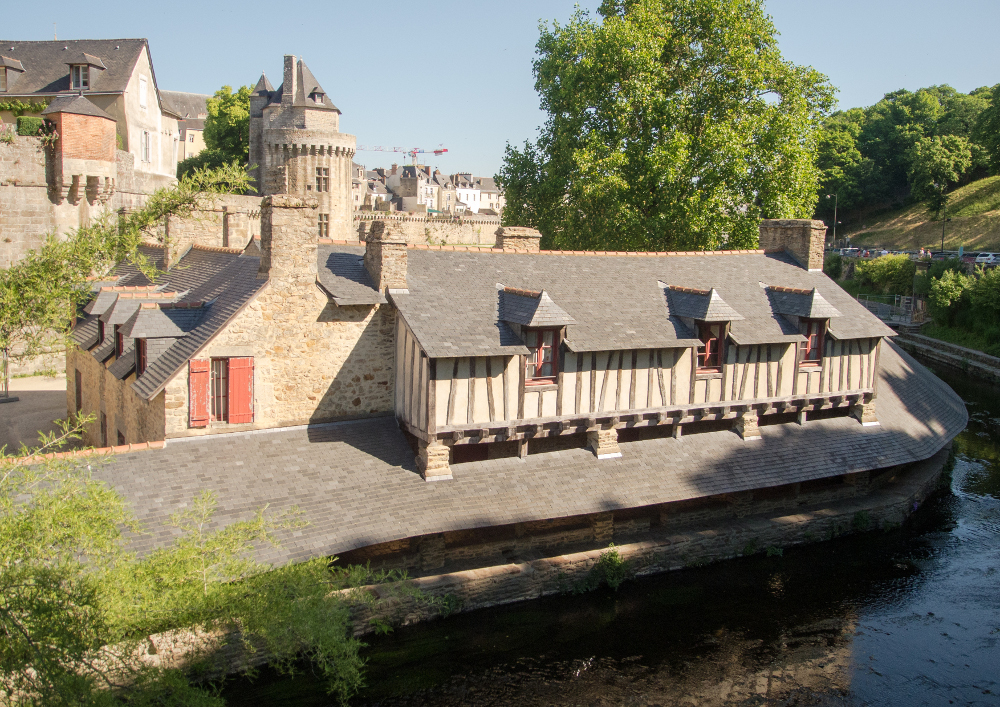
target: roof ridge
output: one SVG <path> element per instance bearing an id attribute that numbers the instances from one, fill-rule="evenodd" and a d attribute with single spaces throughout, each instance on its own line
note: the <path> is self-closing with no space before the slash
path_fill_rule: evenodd
<path id="1" fill-rule="evenodd" d="M 22 458 L 19 460 L 25 464 L 41 462 L 45 460 L 71 458 L 98 455 L 107 455 L 153 449 L 163 449 L 165 445 L 165 440 L 151 442 L 131 443 L 110 447 L 93 448 L 35 455 Z"/>
<path id="2" fill-rule="evenodd" d="M 157 308 L 162 310 L 165 309 L 195 309 L 203 307 L 207 304 L 205 301 L 195 301 L 193 302 L 147 302 L 141 303 L 141 308 L 146 309 L 150 309 Z"/>
<path id="3" fill-rule="evenodd" d="M 587 251 L 561 250 L 541 250 L 537 251 L 509 248 L 503 249 L 490 246 L 468 246 L 419 244 L 407 243 L 407 248 L 418 250 L 451 251 L 458 252 L 485 252 L 553 255 L 662 257 L 675 256 L 707 256 L 749 254 L 761 254 L 785 252 L 781 250 L 742 249 L 707 251 Z M 354 241 L 319 238 L 318 243 L 326 245 L 364 245 L 366 241 Z"/>
<path id="4" fill-rule="evenodd" d="M 771 285 L 767 285 L 768 289 L 778 292 L 807 295 L 812 294 L 816 288 L 809 289 L 799 288 L 795 288 Z"/>
<path id="5" fill-rule="evenodd" d="M 242 254 L 244 249 L 215 246 L 209 246 L 198 244 L 192 244 L 191 248 L 208 252 L 213 252 L 233 254 Z"/>
<path id="6" fill-rule="evenodd" d="M 525 297 L 529 297 L 539 299 L 543 293 L 542 291 L 537 291 L 513 287 L 504 286 L 503 291 L 506 293 Z"/>
<path id="7" fill-rule="evenodd" d="M 680 286 L 668 285 L 668 289 L 679 292 L 706 296 L 710 295 L 712 291 L 711 289 L 707 290 Z"/>
<path id="8" fill-rule="evenodd" d="M 140 285 L 116 285 L 114 286 L 102 286 L 100 289 L 101 292 L 111 291 L 118 292 L 135 292 L 142 291 L 153 292 L 159 285 L 148 285 L 144 286 Z"/>
<path id="9" fill-rule="evenodd" d="M 168 292 L 123 292 L 119 293 L 119 299 L 162 299 L 176 297 L 180 293 L 173 291 Z"/>

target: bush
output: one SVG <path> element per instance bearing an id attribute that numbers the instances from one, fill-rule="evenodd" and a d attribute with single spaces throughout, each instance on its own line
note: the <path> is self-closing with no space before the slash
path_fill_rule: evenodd
<path id="1" fill-rule="evenodd" d="M 823 270 L 829 277 L 835 280 L 840 279 L 843 273 L 843 259 L 839 253 L 830 253 L 825 256 Z"/>
<path id="2" fill-rule="evenodd" d="M 44 128 L 45 121 L 43 118 L 26 116 L 21 116 L 17 118 L 17 134 L 23 136 L 38 136 Z"/>
<path id="3" fill-rule="evenodd" d="M 980 322 L 984 324 L 988 322 L 993 323 L 1000 319 L 1000 270 L 994 268 L 987 270 L 979 270 L 976 277 L 969 288 L 972 307 Z"/>
<path id="4" fill-rule="evenodd" d="M 943 272 L 941 277 L 931 281 L 928 296 L 928 303 L 930 312 L 934 320 L 938 325 L 947 326 L 953 324 L 963 299 L 967 299 L 967 291 L 971 284 L 971 278 L 953 270 Z"/>
<path id="5" fill-rule="evenodd" d="M 227 165 L 229 161 L 226 155 L 223 151 L 217 149 L 205 148 L 198 154 L 180 161 L 177 166 L 177 175 L 178 179 L 204 168 L 217 169 Z"/>
<path id="6" fill-rule="evenodd" d="M 913 289 L 916 264 L 905 255 L 899 255 L 893 256 L 887 255 L 868 261 L 859 261 L 856 266 L 854 278 L 860 285 L 869 287 L 877 292 L 887 294 L 909 295 Z"/>

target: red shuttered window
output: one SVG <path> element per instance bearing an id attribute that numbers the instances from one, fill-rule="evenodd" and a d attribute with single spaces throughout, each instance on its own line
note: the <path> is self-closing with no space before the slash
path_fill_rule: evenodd
<path id="1" fill-rule="evenodd" d="M 800 366 L 822 366 L 822 352 L 825 335 L 825 320 L 801 319 L 800 324 L 800 332 L 808 339 L 800 344 L 801 358 Z"/>
<path id="2" fill-rule="evenodd" d="M 235 357 L 229 359 L 229 386 L 228 395 L 230 423 L 248 423 L 253 422 L 254 410 L 253 402 L 254 396 L 254 369 L 252 357 Z"/>
<path id="3" fill-rule="evenodd" d="M 209 374 L 210 362 L 206 360 L 193 360 L 189 361 L 189 426 L 194 427 L 206 427 L 209 423 L 210 418 L 209 411 Z"/>
<path id="4" fill-rule="evenodd" d="M 211 363 L 210 391 L 211 401 L 210 410 L 212 421 L 218 421 L 227 422 L 229 418 L 229 358 L 212 358 Z"/>
<path id="5" fill-rule="evenodd" d="M 724 323 L 718 323 L 696 322 L 697 334 L 702 343 L 698 350 L 698 357 L 697 372 L 704 373 L 717 372 L 721 371 L 721 363 L 723 359 L 723 345 Z"/>
<path id="6" fill-rule="evenodd" d="M 525 336 L 526 344 L 530 352 L 526 360 L 526 374 L 525 379 L 526 385 L 553 383 L 557 381 L 558 363 L 559 331 L 552 329 L 544 329 L 540 330 L 525 330 Z"/>
<path id="7" fill-rule="evenodd" d="M 147 365 L 147 354 L 146 339 L 136 339 L 136 368 L 137 376 L 141 376 L 145 372 Z"/>

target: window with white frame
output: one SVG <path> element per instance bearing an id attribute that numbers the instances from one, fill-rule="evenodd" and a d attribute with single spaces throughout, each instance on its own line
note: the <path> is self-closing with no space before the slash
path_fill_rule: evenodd
<path id="1" fill-rule="evenodd" d="M 147 79 L 143 76 L 139 76 L 139 107 L 145 110 L 147 107 Z"/>
<path id="2" fill-rule="evenodd" d="M 71 65 L 71 88 L 74 90 L 89 90 L 90 86 L 89 75 L 89 66 L 85 65 Z"/>
<path id="3" fill-rule="evenodd" d="M 147 163 L 151 162 L 150 135 L 149 131 L 143 131 L 140 142 L 140 160 Z"/>

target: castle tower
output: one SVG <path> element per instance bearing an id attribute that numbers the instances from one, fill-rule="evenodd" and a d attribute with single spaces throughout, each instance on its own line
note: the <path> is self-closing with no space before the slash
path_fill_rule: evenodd
<path id="1" fill-rule="evenodd" d="M 356 136 L 339 132 L 340 111 L 331 101 L 304 62 L 286 54 L 284 61 L 283 82 L 275 91 L 263 74 L 251 95 L 250 118 L 250 163 L 258 166 L 252 174 L 261 195 L 283 194 L 317 198 L 317 235 L 338 239 L 352 239 L 351 168 L 356 147 Z"/>

